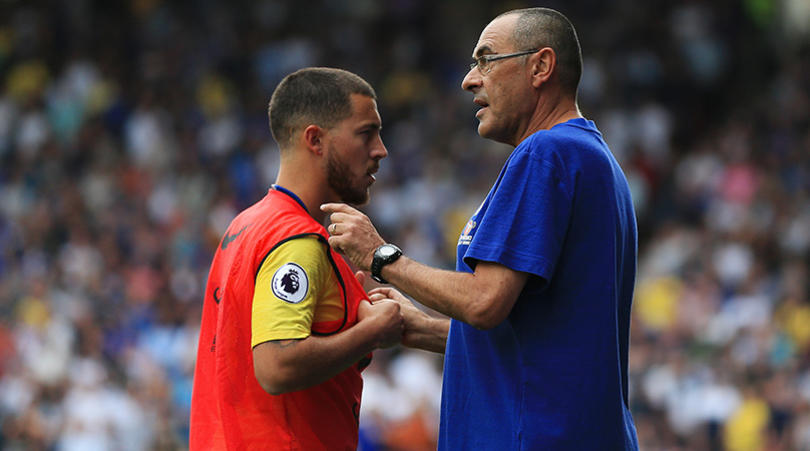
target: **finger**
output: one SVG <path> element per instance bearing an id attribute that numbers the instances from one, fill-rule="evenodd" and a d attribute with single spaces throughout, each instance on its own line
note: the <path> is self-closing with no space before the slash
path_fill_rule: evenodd
<path id="1" fill-rule="evenodd" d="M 320 210 L 328 213 L 339 212 L 343 212 L 348 213 L 356 210 L 348 205 L 343 203 L 325 203 L 320 206 Z"/>
<path id="2" fill-rule="evenodd" d="M 331 236 L 328 239 L 328 244 L 337 252 L 342 254 L 344 253 L 341 247 L 340 246 L 340 242 L 338 238 L 339 237 Z"/>
<path id="3" fill-rule="evenodd" d="M 388 298 L 393 299 L 402 299 L 407 300 L 408 298 L 395 288 L 388 286 L 382 286 L 368 291 L 369 295 L 378 293 L 383 295 Z"/>
<path id="4" fill-rule="evenodd" d="M 385 305 L 385 304 L 389 305 L 393 308 L 397 309 L 399 311 L 400 307 L 399 302 L 398 304 L 395 300 L 383 297 L 384 298 L 377 299 L 373 301 L 373 305 L 378 305 L 382 304 Z"/>
<path id="5" fill-rule="evenodd" d="M 330 235 L 334 235 L 336 234 L 337 224 L 335 223 L 331 223 L 328 227 L 327 229 Z"/>
<path id="6" fill-rule="evenodd" d="M 389 295 L 391 288 L 389 287 L 378 287 L 368 291 L 369 295 L 376 294 L 381 294 L 387 297 L 391 297 Z"/>
<path id="7" fill-rule="evenodd" d="M 369 295 L 369 299 L 372 303 L 373 302 L 385 299 L 387 298 L 384 294 L 380 293 L 377 293 Z"/>
<path id="8" fill-rule="evenodd" d="M 329 217 L 331 223 L 334 224 L 349 223 L 353 215 L 347 212 L 333 212 Z"/>
<path id="9" fill-rule="evenodd" d="M 363 271 L 356 271 L 355 276 L 358 281 L 361 285 L 364 285 L 367 279 L 367 274 Z"/>

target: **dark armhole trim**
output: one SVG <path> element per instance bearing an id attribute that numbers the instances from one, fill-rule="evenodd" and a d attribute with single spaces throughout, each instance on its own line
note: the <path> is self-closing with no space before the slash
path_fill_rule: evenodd
<path id="1" fill-rule="evenodd" d="M 303 233 L 290 236 L 280 241 L 273 246 L 262 259 L 258 267 L 254 276 L 254 287 L 259 272 L 269 255 L 281 245 L 291 240 L 306 237 L 313 236 L 326 246 L 326 254 L 341 287 L 343 300 L 344 316 L 340 326 L 334 331 L 322 333 L 311 331 L 312 335 L 321 336 L 325 336 L 332 335 L 340 331 L 346 324 L 348 317 L 348 303 L 346 286 L 338 268 L 329 249 L 328 241 L 320 233 Z"/>
<path id="2" fill-rule="evenodd" d="M 322 235 L 318 234 L 317 237 L 326 247 L 326 253 L 333 270 L 342 289 L 344 314 L 343 320 L 340 325 L 334 331 L 322 333 L 312 331 L 312 335 L 325 336 L 335 334 L 341 330 L 346 324 L 348 317 L 348 295 L 346 286 L 335 261 L 332 256 L 328 242 Z"/>

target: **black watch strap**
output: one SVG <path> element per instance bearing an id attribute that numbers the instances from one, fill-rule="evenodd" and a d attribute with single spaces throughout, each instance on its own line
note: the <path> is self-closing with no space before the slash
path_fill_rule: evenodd
<path id="1" fill-rule="evenodd" d="M 383 267 L 396 261 L 402 254 L 401 249 L 395 245 L 386 243 L 377 248 L 374 253 L 371 265 L 371 275 L 373 279 L 379 283 L 385 284 L 388 283 L 381 275 L 381 271 Z"/>

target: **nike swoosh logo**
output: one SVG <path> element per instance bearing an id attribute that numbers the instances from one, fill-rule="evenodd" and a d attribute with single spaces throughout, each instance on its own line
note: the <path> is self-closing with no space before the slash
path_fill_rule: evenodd
<path id="1" fill-rule="evenodd" d="M 221 249 L 224 250 L 228 247 L 228 245 L 240 236 L 248 226 L 249 225 L 246 225 L 238 232 L 232 235 L 229 235 L 226 231 L 226 233 L 222 240 Z"/>

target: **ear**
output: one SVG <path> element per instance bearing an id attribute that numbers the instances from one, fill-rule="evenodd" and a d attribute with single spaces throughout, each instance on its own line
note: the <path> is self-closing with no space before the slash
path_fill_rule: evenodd
<path id="1" fill-rule="evenodd" d="M 324 134 L 325 134 L 323 129 L 317 125 L 311 124 L 306 127 L 303 132 L 303 140 L 306 147 L 309 151 L 318 155 L 322 155 L 324 142 L 323 143 Z"/>
<path id="2" fill-rule="evenodd" d="M 545 47 L 535 54 L 531 55 L 531 72 L 532 86 L 536 88 L 547 82 L 550 79 L 556 68 L 556 54 L 552 48 Z"/>

